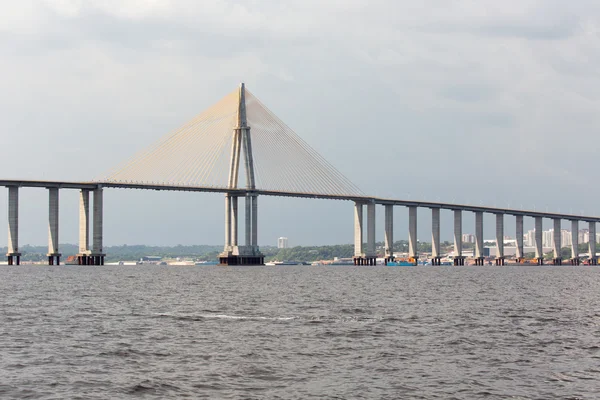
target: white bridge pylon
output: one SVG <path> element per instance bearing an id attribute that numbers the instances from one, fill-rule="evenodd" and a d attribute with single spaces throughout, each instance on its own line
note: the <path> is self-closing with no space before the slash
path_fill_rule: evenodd
<path id="1" fill-rule="evenodd" d="M 233 189 L 225 195 L 225 245 L 220 257 L 221 264 L 240 265 L 263 264 L 264 258 L 258 246 L 257 190 L 319 195 L 364 196 L 362 192 L 261 103 L 242 83 L 239 88 L 181 127 L 98 180 L 103 182 L 165 185 Z M 244 186 L 246 190 L 245 201 L 245 244 L 241 245 L 238 239 L 238 189 Z M 242 177 L 244 184 L 240 183 L 240 163 L 241 159 L 245 173 Z"/>
<path id="2" fill-rule="evenodd" d="M 249 156 L 253 163 L 254 185 L 248 185 L 248 174 L 241 175 L 240 179 L 246 181 L 239 186 L 260 190 L 310 194 L 353 196 L 364 196 L 363 192 L 328 162 L 267 108 L 242 84 L 234 91 L 178 129 L 164 137 L 95 181 L 102 182 L 151 184 L 231 189 L 231 176 L 232 150 L 238 124 L 238 111 L 244 108 L 247 120 L 248 136 L 251 140 L 252 146 Z M 243 169 L 248 167 L 244 162 Z"/>

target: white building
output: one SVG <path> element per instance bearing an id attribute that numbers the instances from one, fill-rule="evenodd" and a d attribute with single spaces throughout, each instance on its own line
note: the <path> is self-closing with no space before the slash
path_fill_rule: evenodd
<path id="1" fill-rule="evenodd" d="M 277 246 L 278 248 L 283 249 L 288 248 L 288 238 L 286 237 L 279 237 L 278 239 Z"/>
<path id="2" fill-rule="evenodd" d="M 524 236 L 524 246 L 532 247 L 535 246 L 535 230 L 529 230 Z"/>
<path id="3" fill-rule="evenodd" d="M 572 240 L 571 231 L 566 230 L 562 229 L 564 230 L 561 230 L 561 246 L 564 247 L 568 247 L 572 245 Z"/>
<path id="4" fill-rule="evenodd" d="M 553 236 L 554 230 L 552 229 L 553 230 L 543 231 L 542 234 L 542 246 L 545 247 L 552 247 L 553 241 Z"/>
<path id="5" fill-rule="evenodd" d="M 579 243 L 589 243 L 589 230 L 587 229 L 582 229 L 584 230 L 579 230 L 578 235 Z"/>

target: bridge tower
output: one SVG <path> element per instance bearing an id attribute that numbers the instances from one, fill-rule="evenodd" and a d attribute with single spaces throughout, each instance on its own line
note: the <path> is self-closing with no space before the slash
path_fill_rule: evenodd
<path id="1" fill-rule="evenodd" d="M 250 127 L 247 123 L 245 85 L 241 83 L 239 89 L 239 96 L 237 112 L 237 123 L 233 130 L 233 136 L 229 167 L 228 189 L 238 189 L 240 158 L 243 152 L 244 166 L 246 177 L 245 212 L 245 242 L 242 247 L 238 241 L 238 196 L 234 191 L 226 193 L 225 198 L 225 243 L 224 250 L 219 257 L 220 265 L 264 265 L 264 255 L 260 252 L 257 242 L 258 223 L 257 213 L 258 209 L 255 178 Z"/>

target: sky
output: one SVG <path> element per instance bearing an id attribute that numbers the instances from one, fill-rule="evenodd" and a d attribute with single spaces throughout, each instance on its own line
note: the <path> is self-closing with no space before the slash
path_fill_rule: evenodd
<path id="1" fill-rule="evenodd" d="M 599 62 L 600 2 L 588 0 L 420 0 L 288 0 L 208 1 L 128 0 L 80 1 L 74 0 L 7 0 L 0 3 L 0 130 L 1 134 L 0 179 L 93 180 L 221 99 L 242 83 L 292 129 L 368 195 L 406 199 L 418 199 L 599 215 L 597 173 L 600 84 Z M 136 244 L 223 244 L 223 195 L 105 189 L 105 245 Z M 351 243 L 353 239 L 353 204 L 349 202 L 260 197 L 259 202 L 259 245 L 276 244 L 278 236 L 288 236 L 290 245 Z M 43 189 L 21 189 L 20 245 L 47 243 L 47 192 Z M 77 243 L 77 192 L 62 190 L 60 211 L 61 243 Z M 395 208 L 395 238 L 407 237 L 407 209 Z M 430 210 L 419 210 L 419 239 L 430 241 Z M 442 212 L 442 239 L 452 239 L 451 213 Z M 383 209 L 377 209 L 377 240 L 383 240 Z M 465 212 L 463 232 L 473 232 L 474 217 Z M 493 216 L 485 216 L 486 235 L 493 239 Z M 512 234 L 514 219 L 506 218 L 506 234 Z M 0 210 L 6 210 L 7 196 L 0 193 Z M 6 229 L 0 229 L 0 243 L 6 243 Z M 6 226 L 6 212 L 0 212 L 0 225 Z"/>

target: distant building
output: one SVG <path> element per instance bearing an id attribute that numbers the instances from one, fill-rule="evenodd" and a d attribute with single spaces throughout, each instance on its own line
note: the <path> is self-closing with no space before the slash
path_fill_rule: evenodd
<path id="1" fill-rule="evenodd" d="M 552 248 L 554 241 L 554 230 L 550 229 L 542 232 L 542 246 L 545 247 Z M 561 241 L 561 247 L 566 247 L 571 246 L 572 240 L 571 231 L 562 228 L 560 235 Z M 526 246 L 535 247 L 535 230 L 530 230 L 524 236 L 524 245 Z M 581 230 L 580 232 L 580 240 L 582 237 Z"/>
<path id="2" fill-rule="evenodd" d="M 504 255 L 509 257 L 516 255 L 516 246 L 504 246 Z M 495 257 L 497 253 L 497 249 L 494 245 L 494 247 L 489 247 L 487 251 L 489 252 L 489 257 Z M 535 252 L 535 246 L 524 246 L 523 252 L 526 254 Z M 551 247 L 543 247 L 543 253 L 546 254 L 552 251 L 554 249 Z"/>
<path id="3" fill-rule="evenodd" d="M 571 231 L 566 230 L 562 229 L 564 230 L 561 230 L 561 243 L 562 247 L 567 247 L 572 245 L 572 238 Z"/>
<path id="4" fill-rule="evenodd" d="M 278 239 L 277 246 L 278 248 L 283 249 L 288 248 L 288 238 L 286 237 L 279 237 Z"/>
<path id="5" fill-rule="evenodd" d="M 536 246 L 535 245 L 535 230 L 529 230 L 524 236 L 524 245 L 530 247 Z"/>
<path id="6" fill-rule="evenodd" d="M 587 229 L 583 229 L 578 231 L 578 239 L 579 243 L 589 243 L 589 230 Z"/>
<path id="7" fill-rule="evenodd" d="M 542 246 L 545 247 L 552 247 L 553 243 L 553 236 L 554 230 L 552 229 L 553 230 L 543 231 L 542 234 Z"/>
<path id="8" fill-rule="evenodd" d="M 462 242 L 465 243 L 475 243 L 475 236 L 472 234 L 463 234 L 462 237 Z"/>

